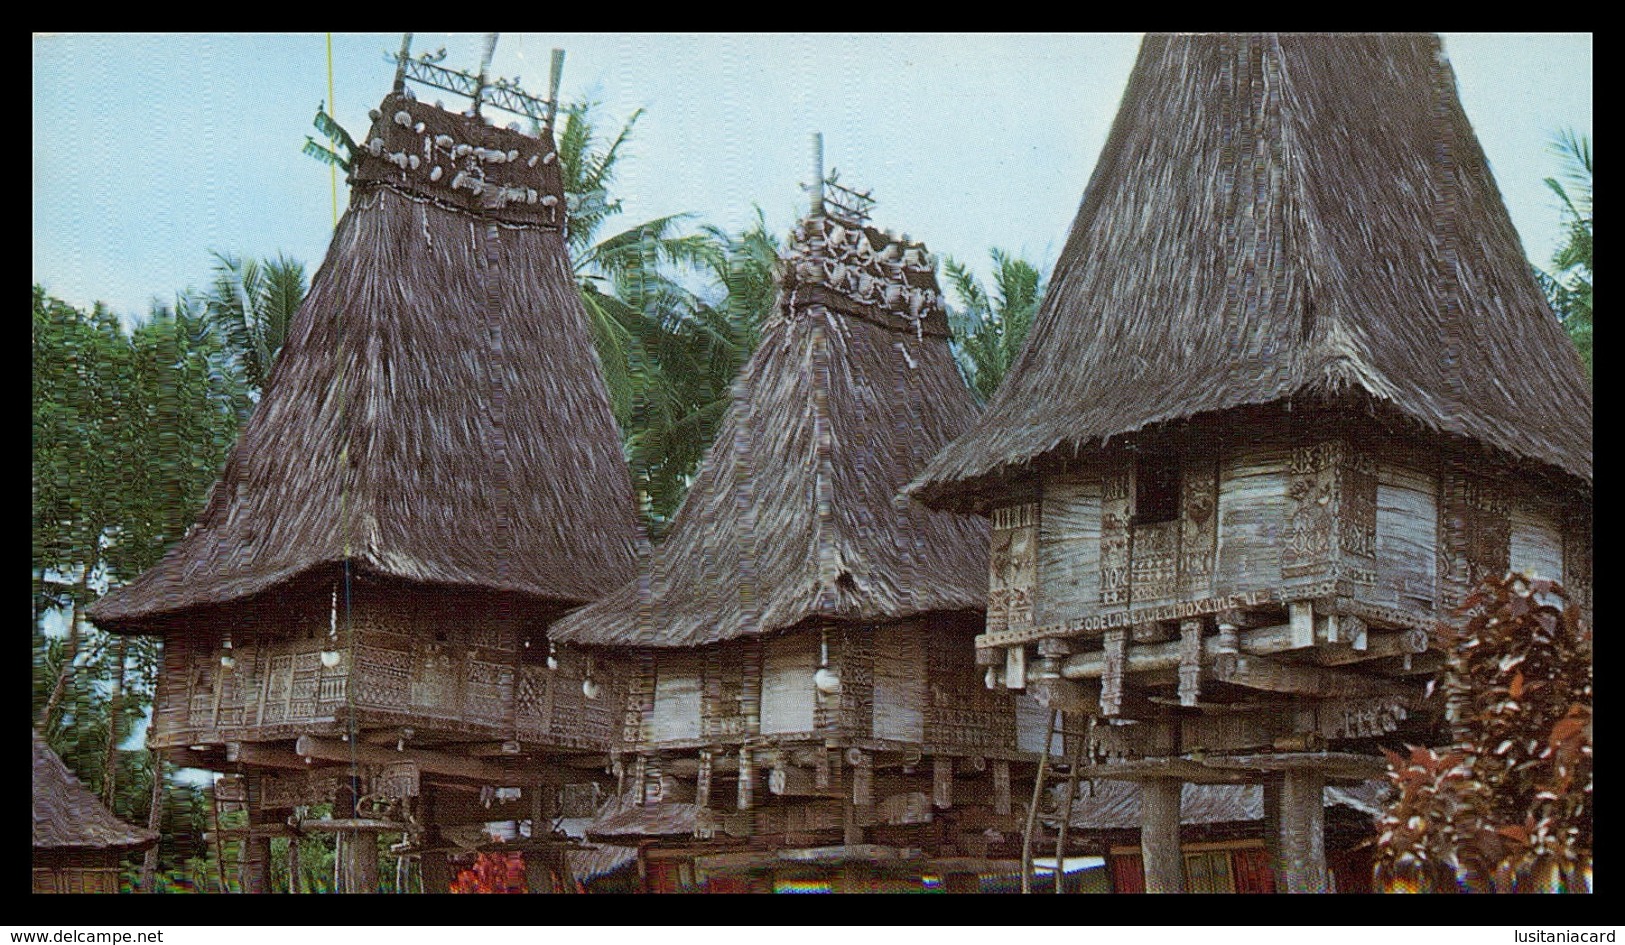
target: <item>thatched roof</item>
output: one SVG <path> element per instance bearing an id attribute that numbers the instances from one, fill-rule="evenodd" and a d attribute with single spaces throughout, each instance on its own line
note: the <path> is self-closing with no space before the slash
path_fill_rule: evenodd
<path id="1" fill-rule="evenodd" d="M 587 644 L 686 647 L 783 630 L 811 620 L 848 621 L 889 620 L 935 611 L 981 610 L 985 606 L 987 538 L 983 520 L 935 511 L 898 499 L 898 491 L 932 454 L 969 426 L 976 407 L 947 347 L 945 318 L 932 267 L 922 249 L 872 229 L 847 228 L 819 215 L 800 224 L 781 276 L 780 295 L 757 350 L 737 380 L 727 414 L 668 535 L 635 581 L 560 620 L 551 631 L 556 639 Z"/>
<path id="2" fill-rule="evenodd" d="M 33 811 L 33 849 L 37 851 L 109 851 L 132 852 L 145 849 L 158 842 L 158 833 L 132 826 L 116 818 L 78 779 L 38 733 L 34 731 L 32 771 Z"/>
<path id="3" fill-rule="evenodd" d="M 550 134 L 532 138 L 392 95 L 386 99 L 352 170 L 352 198 L 266 386 L 196 526 L 157 566 L 96 604 L 90 615 L 103 627 L 128 630 L 180 609 L 241 599 L 345 558 L 370 573 L 417 582 L 512 591 L 573 604 L 631 577 L 638 527 L 629 475 L 561 229 L 561 180 Z M 481 191 L 470 190 L 471 168 L 483 168 Z"/>
<path id="4" fill-rule="evenodd" d="M 1263 820 L 1263 790 L 1260 785 L 1202 784 L 1187 783 L 1183 786 L 1181 801 L 1181 823 L 1188 825 L 1246 823 Z M 1141 788 L 1137 782 L 1096 780 L 1092 795 L 1081 793 L 1074 804 L 1070 827 L 1079 830 L 1139 830 L 1141 826 Z M 1350 787 L 1328 786 L 1324 792 L 1325 807 L 1343 806 L 1361 814 L 1373 816 L 1380 812 L 1389 789 L 1385 781 L 1366 781 Z"/>
<path id="5" fill-rule="evenodd" d="M 692 803 L 666 801 L 640 804 L 634 802 L 632 793 L 628 793 L 612 800 L 601 809 L 586 830 L 586 836 L 590 841 L 614 843 L 618 842 L 634 844 L 641 840 L 662 837 L 693 837 L 697 825 L 700 807 Z"/>
<path id="6" fill-rule="evenodd" d="M 1542 296 L 1467 118 L 1437 38 L 1429 35 L 1148 36 L 1022 354 L 972 431 L 935 458 L 909 490 L 927 503 L 971 506 L 1004 475 L 1052 451 L 1085 447 L 1150 426 L 1247 405 L 1354 390 L 1431 430 L 1462 437 L 1590 482 L 1592 397 L 1577 354 Z"/>

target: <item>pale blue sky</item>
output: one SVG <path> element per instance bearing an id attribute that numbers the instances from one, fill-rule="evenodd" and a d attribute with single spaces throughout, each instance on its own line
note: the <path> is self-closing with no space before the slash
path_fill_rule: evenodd
<path id="1" fill-rule="evenodd" d="M 549 48 L 566 48 L 563 97 L 601 100 L 604 131 L 645 107 L 614 191 L 626 203 L 621 225 L 681 210 L 731 229 L 747 224 L 757 203 L 781 236 L 806 204 L 798 185 L 810 177 L 809 133 L 824 132 L 827 164 L 877 196 L 876 221 L 986 270 L 988 248 L 998 245 L 1051 265 L 1071 223 L 1136 54 L 1139 35 L 740 35 L 504 34 L 492 69 L 544 94 Z M 283 252 L 316 271 L 332 229 L 329 171 L 299 152 L 318 102 L 328 98 L 324 35 L 136 35 L 37 35 L 33 40 L 33 280 L 75 305 L 101 299 L 123 314 L 145 314 L 150 299 L 207 282 L 212 248 L 260 257 Z M 1559 211 L 1540 180 L 1559 171 L 1545 140 L 1559 126 L 1592 132 L 1592 38 L 1588 35 L 1444 34 L 1466 107 L 1530 255 L 1544 262 L 1559 239 Z M 384 53 L 399 46 L 400 34 L 345 34 L 333 36 L 334 90 L 340 122 L 358 134 L 393 77 Z M 447 66 L 473 70 L 479 56 L 479 35 L 417 34 L 414 51 L 448 48 Z M 467 102 L 421 90 L 420 97 L 461 109 Z"/>

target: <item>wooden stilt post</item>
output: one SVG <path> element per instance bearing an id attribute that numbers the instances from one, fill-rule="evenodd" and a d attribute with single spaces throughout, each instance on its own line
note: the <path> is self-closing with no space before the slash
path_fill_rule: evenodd
<path id="1" fill-rule="evenodd" d="M 1265 781 L 1263 788 L 1264 836 L 1267 857 L 1270 865 L 1273 887 L 1274 892 L 1284 891 L 1285 878 L 1282 866 L 1281 843 L 1281 782 L 1278 776 Z"/>
<path id="2" fill-rule="evenodd" d="M 1141 841 L 1146 893 L 1177 893 L 1184 892 L 1183 859 L 1180 844 L 1180 813 L 1183 782 L 1170 778 L 1156 778 L 1142 782 L 1142 820 Z"/>
<path id="3" fill-rule="evenodd" d="M 432 894 L 442 894 L 449 893 L 451 884 L 454 878 L 451 865 L 445 851 L 425 851 L 420 858 L 422 892 Z"/>
<path id="4" fill-rule="evenodd" d="M 374 832 L 361 830 L 343 830 L 336 835 L 335 867 L 336 891 L 346 893 L 375 893 L 379 888 L 377 843 Z M 348 817 L 359 817 L 356 807 L 357 796 L 355 784 L 344 781 L 339 789 L 334 806 L 335 815 L 342 811 Z"/>
<path id="5" fill-rule="evenodd" d="M 1328 892 L 1324 844 L 1324 776 L 1320 771 L 1298 769 L 1285 772 L 1280 793 L 1280 855 L 1284 880 L 1282 891 L 1291 893 Z"/>

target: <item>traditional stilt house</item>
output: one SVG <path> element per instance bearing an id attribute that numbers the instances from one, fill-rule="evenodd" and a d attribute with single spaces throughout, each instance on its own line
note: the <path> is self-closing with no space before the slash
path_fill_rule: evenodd
<path id="1" fill-rule="evenodd" d="M 37 732 L 32 733 L 32 893 L 118 893 L 120 863 L 123 858 L 151 847 L 159 841 L 157 833 L 121 822 L 74 775 Z"/>
<path id="2" fill-rule="evenodd" d="M 1180 803 L 1183 783 L 1261 783 L 1284 890 L 1326 889 L 1322 794 L 1325 784 L 1379 776 L 1378 743 L 1428 739 L 1434 719 L 1410 718 L 1442 657 L 1430 635 L 1481 575 L 1519 567 L 1562 579 L 1590 611 L 1592 398 L 1575 352 L 1542 297 L 1464 112 L 1436 36 L 1373 36 L 1154 36 L 1147 39 L 1021 358 L 974 428 L 933 459 L 909 492 L 933 507 L 991 515 L 993 559 L 987 628 L 975 645 L 1009 688 L 1042 693 L 1088 733 L 1084 775 L 1140 781 L 1146 889 L 1181 889 Z"/>
<path id="3" fill-rule="evenodd" d="M 616 761 L 631 797 L 590 832 L 592 840 L 643 844 L 645 889 L 765 889 L 790 877 L 866 889 L 901 871 L 912 885 L 951 856 L 970 874 L 979 858 L 1013 855 L 1012 768 L 1022 765 L 1015 698 L 988 690 L 973 657 L 986 586 L 986 527 L 977 517 L 938 512 L 898 500 L 898 491 L 935 451 L 969 426 L 976 407 L 952 359 L 932 261 L 922 246 L 867 225 L 867 199 L 836 187 L 796 229 L 781 269 L 779 298 L 754 355 L 738 380 L 725 420 L 669 533 L 637 580 L 560 620 L 555 638 L 615 656 L 629 679 Z"/>
<path id="4" fill-rule="evenodd" d="M 547 109 L 539 137 L 492 126 L 487 120 L 414 101 L 401 80 L 408 69 L 477 97 L 529 108 L 547 103 L 406 57 L 393 90 L 380 104 L 350 168 L 351 199 L 267 385 L 196 525 L 156 567 L 97 603 L 90 616 L 111 631 L 163 635 L 164 661 L 149 742 L 176 763 L 233 773 L 216 785 L 217 799 L 248 807 L 252 822 L 244 887 L 263 889 L 269 837 L 285 834 L 289 808 L 332 801 L 336 818 L 304 826 L 343 832 L 341 889 L 376 888 L 375 831 L 406 831 L 408 850 L 435 849 L 438 825 L 508 819 L 546 824 L 555 787 L 600 772 L 618 712 L 613 683 L 572 653 L 550 654 L 547 625 L 560 614 L 632 576 L 639 533 L 629 474 L 566 249 L 561 178 Z M 447 891 L 445 863 L 425 857 L 425 889 Z M 535 830 L 529 844 L 545 848 L 547 830 Z"/>

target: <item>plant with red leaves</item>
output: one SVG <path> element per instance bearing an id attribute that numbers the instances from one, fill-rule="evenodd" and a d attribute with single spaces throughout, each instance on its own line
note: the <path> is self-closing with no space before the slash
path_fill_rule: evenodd
<path id="1" fill-rule="evenodd" d="M 1451 636 L 1450 659 L 1442 690 L 1454 745 L 1443 752 L 1412 746 L 1409 757 L 1388 752 L 1396 797 L 1380 821 L 1376 861 L 1378 885 L 1391 891 L 1590 891 L 1592 850 L 1591 637 L 1559 584 L 1513 573 L 1485 579 L 1462 606 L 1468 622 Z"/>
<path id="2" fill-rule="evenodd" d="M 449 889 L 453 893 L 528 893 L 523 855 L 519 852 L 482 852 L 477 854 L 472 867 L 460 871 Z"/>

